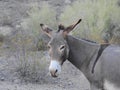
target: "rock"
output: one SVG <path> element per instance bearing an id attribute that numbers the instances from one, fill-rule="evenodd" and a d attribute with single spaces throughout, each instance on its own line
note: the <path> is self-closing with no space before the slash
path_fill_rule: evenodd
<path id="1" fill-rule="evenodd" d="M 66 5 L 67 4 L 71 4 L 71 0 L 65 0 Z"/>
<path id="2" fill-rule="evenodd" d="M 3 81 L 6 79 L 3 77 L 1 77 L 0 80 Z"/>
<path id="3" fill-rule="evenodd" d="M 74 84 L 70 81 L 69 80 L 68 85 L 72 85 Z"/>
<path id="4" fill-rule="evenodd" d="M 12 28 L 8 26 L 4 26 L 0 27 L 0 34 L 4 36 L 8 36 L 8 35 L 12 34 L 13 28 Z"/>

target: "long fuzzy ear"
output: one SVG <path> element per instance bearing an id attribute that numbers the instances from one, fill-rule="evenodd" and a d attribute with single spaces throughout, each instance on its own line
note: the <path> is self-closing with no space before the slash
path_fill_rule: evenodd
<path id="1" fill-rule="evenodd" d="M 82 20 L 83 19 L 79 19 L 76 23 L 69 26 L 65 29 L 63 33 L 64 33 L 64 37 L 65 36 L 77 26 Z"/>
<path id="2" fill-rule="evenodd" d="M 41 24 L 40 23 L 41 28 L 44 33 L 50 37 L 52 36 L 52 31 L 54 31 L 46 26 L 48 25 Z"/>

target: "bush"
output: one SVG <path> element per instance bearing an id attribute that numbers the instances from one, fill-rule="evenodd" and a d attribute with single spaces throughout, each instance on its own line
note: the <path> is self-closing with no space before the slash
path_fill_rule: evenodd
<path id="1" fill-rule="evenodd" d="M 116 27 L 116 24 L 119 24 L 120 26 L 120 17 L 119 19 L 120 13 L 120 8 L 117 4 L 117 0 L 86 0 L 82 1 L 80 0 L 79 2 L 79 0 L 75 2 L 71 5 L 67 6 L 63 12 L 60 17 L 60 22 L 61 22 L 66 25 L 70 25 L 73 22 L 79 19 L 80 18 L 82 18 L 82 21 L 78 27 L 76 29 L 78 30 L 73 31 L 72 34 L 77 35 L 75 36 L 82 37 L 88 39 L 94 40 L 100 42 L 106 38 L 109 42 L 113 36 L 112 35 L 109 37 L 103 37 L 106 36 L 106 32 L 108 35 L 109 33 L 107 32 L 112 32 L 114 28 L 110 26 L 112 25 Z M 103 35 L 104 33 L 105 35 Z"/>
<path id="2" fill-rule="evenodd" d="M 45 48 L 43 48 L 44 43 L 42 39 L 41 29 L 40 31 L 41 27 L 40 29 L 40 23 L 42 23 L 50 26 L 54 29 L 56 29 L 57 23 L 56 18 L 56 14 L 55 10 L 54 10 L 49 7 L 52 7 L 47 4 L 45 3 L 41 6 L 40 10 L 37 4 L 33 5 L 33 7 L 27 12 L 29 16 L 26 20 L 25 18 L 21 24 L 25 31 L 30 32 L 31 32 L 32 35 L 35 39 L 36 45 L 37 43 L 40 45 L 37 45 L 40 51 L 41 48 L 41 50 Z M 43 44 L 43 45 L 41 44 L 42 42 Z M 40 46 L 41 45 L 43 46 Z"/>
<path id="3" fill-rule="evenodd" d="M 22 57 L 17 59 L 20 61 L 17 61 L 18 65 L 16 68 L 17 68 L 17 71 L 21 79 L 22 80 L 26 82 L 30 82 L 34 83 L 32 82 L 37 82 L 41 83 L 44 82 L 47 74 L 47 66 L 48 68 L 47 63 L 48 62 L 44 59 L 46 59 L 44 55 L 46 53 L 44 52 L 26 52 L 26 55 L 25 56 L 21 54 L 20 57 Z M 17 57 L 19 57 L 18 54 Z"/>
<path id="4" fill-rule="evenodd" d="M 44 51 L 38 51 L 40 52 L 36 51 L 28 50 L 27 48 L 29 47 L 29 43 L 32 42 L 31 39 L 31 37 L 28 37 L 24 31 L 20 29 L 13 35 L 12 35 L 13 37 L 8 38 L 13 41 L 10 42 L 12 43 L 10 47 L 11 48 L 0 48 L 0 51 L 2 63 L 0 63 L 1 66 L 0 71 L 0 72 L 4 74 L 2 75 L 5 80 L 7 80 L 9 79 L 16 82 L 16 79 L 18 83 L 19 82 L 22 80 L 24 82 L 29 82 L 34 83 L 38 82 L 39 83 L 43 83 L 47 81 L 46 78 L 48 71 L 47 61 L 46 57 L 47 53 Z M 19 78 L 18 80 L 15 78 Z"/>
<path id="5" fill-rule="evenodd" d="M 27 12 L 29 16 L 28 17 L 27 19 L 23 19 L 21 25 L 18 29 L 18 31 L 17 33 L 12 40 L 12 41 L 14 44 L 16 53 L 17 67 L 16 66 L 17 71 L 22 79 L 22 80 L 32 82 L 41 82 L 40 80 L 44 81 L 46 77 L 44 76 L 48 73 L 46 73 L 47 61 L 45 59 L 45 51 L 41 51 L 37 52 L 38 51 L 32 51 L 27 49 L 31 44 L 32 46 L 34 45 L 30 43 L 35 43 L 37 48 L 40 50 L 44 50 L 46 45 L 45 44 L 43 41 L 43 36 L 44 36 L 41 32 L 40 23 L 42 23 L 46 24 L 50 26 L 54 29 L 56 28 L 56 14 L 54 10 L 50 9 L 50 6 L 47 4 L 43 4 L 43 7 L 42 5 L 40 9 L 36 3 L 31 9 Z"/>

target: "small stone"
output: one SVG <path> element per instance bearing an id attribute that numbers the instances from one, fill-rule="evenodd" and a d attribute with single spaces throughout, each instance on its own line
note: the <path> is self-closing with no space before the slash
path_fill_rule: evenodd
<path id="1" fill-rule="evenodd" d="M 3 76 L 0 80 L 2 81 L 6 80 L 5 79 Z"/>
<path id="2" fill-rule="evenodd" d="M 72 85 L 73 83 L 72 82 L 68 82 L 68 85 Z"/>
<path id="3" fill-rule="evenodd" d="M 65 0 L 66 5 L 67 4 L 70 4 L 72 2 L 69 0 Z"/>

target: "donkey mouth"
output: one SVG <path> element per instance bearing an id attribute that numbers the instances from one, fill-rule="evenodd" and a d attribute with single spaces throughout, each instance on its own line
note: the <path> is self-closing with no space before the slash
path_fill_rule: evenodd
<path id="1" fill-rule="evenodd" d="M 51 76 L 55 78 L 58 77 L 58 76 L 54 74 L 55 75 L 51 74 Z"/>
<path id="2" fill-rule="evenodd" d="M 54 72 L 50 72 L 52 77 L 58 77 L 57 70 Z"/>

